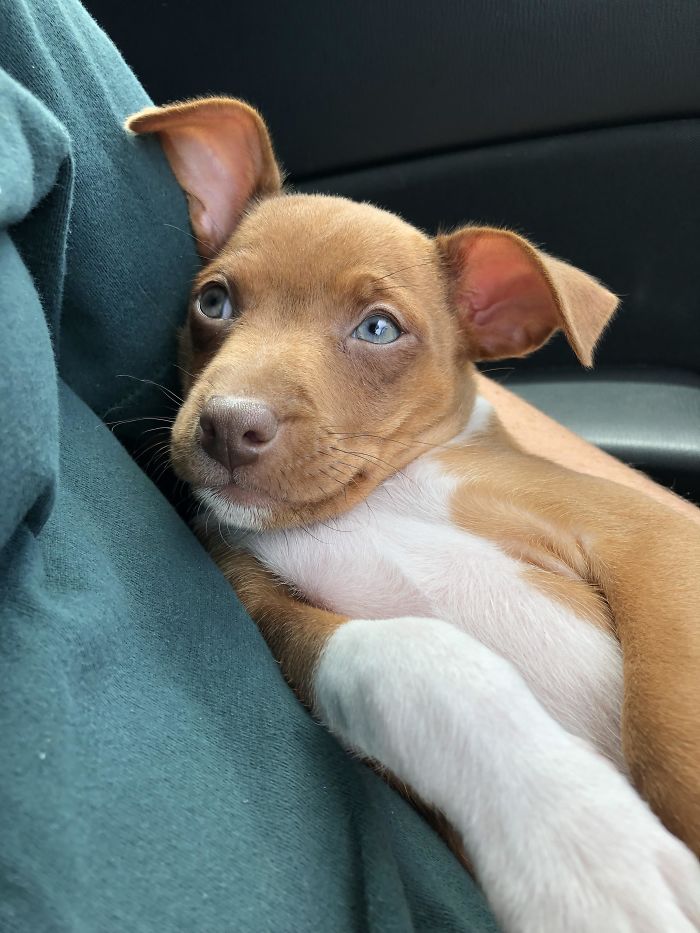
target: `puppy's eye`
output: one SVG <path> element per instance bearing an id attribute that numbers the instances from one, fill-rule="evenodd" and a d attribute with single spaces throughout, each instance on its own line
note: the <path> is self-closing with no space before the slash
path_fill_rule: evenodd
<path id="1" fill-rule="evenodd" d="M 351 335 L 357 339 L 376 344 L 387 344 L 395 341 L 401 336 L 402 331 L 393 319 L 385 313 L 374 313 L 365 318 Z"/>
<path id="2" fill-rule="evenodd" d="M 233 311 L 231 302 L 227 289 L 221 285 L 217 284 L 206 285 L 197 298 L 197 306 L 199 311 L 210 319 L 228 319 L 232 317 Z"/>

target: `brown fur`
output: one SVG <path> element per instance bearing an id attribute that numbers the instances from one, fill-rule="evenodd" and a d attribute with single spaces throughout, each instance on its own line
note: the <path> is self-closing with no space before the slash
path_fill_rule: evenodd
<path id="1" fill-rule="evenodd" d="M 217 197 L 203 184 L 192 217 L 196 235 L 211 239 L 212 219 L 232 177 L 237 201 L 249 204 L 242 220 L 237 207 L 222 246 L 197 279 L 183 341 L 186 399 L 171 435 L 173 460 L 180 477 L 231 497 L 275 506 L 270 528 L 302 524 L 340 514 L 365 498 L 380 482 L 427 449 L 439 450 L 464 424 L 476 393 L 472 359 L 528 353 L 561 326 L 584 364 L 591 361 L 594 344 L 612 311 L 616 300 L 592 280 L 505 231 L 470 227 L 434 241 L 391 214 L 340 199 L 279 194 L 271 146 L 259 124 L 236 102 L 216 102 L 217 121 L 196 122 L 195 148 L 173 144 L 179 132 L 187 136 L 191 110 L 145 115 L 129 124 L 136 132 L 160 132 L 178 176 L 201 179 L 207 163 L 207 140 L 223 122 L 231 139 L 238 139 L 243 126 L 245 145 L 225 160 L 224 186 Z M 672 831 L 700 854 L 700 630 L 700 534 L 696 524 L 658 502 L 624 486 L 574 472 L 525 452 L 497 425 L 479 444 L 440 453 L 444 468 L 465 476 L 451 503 L 454 523 L 491 539 L 523 563 L 525 577 L 597 625 L 612 628 L 620 640 L 624 659 L 623 747 L 635 785 Z M 215 545 L 212 552 L 266 637 L 285 674 L 303 700 L 313 706 L 313 670 L 327 639 L 346 618 L 307 604 L 248 557 Z M 282 426 L 275 444 L 257 463 L 227 473 L 204 456 L 198 445 L 198 418 L 204 403 L 214 395 L 253 396 L 272 406 Z M 406 333 L 395 345 L 377 348 L 349 338 L 351 331 L 375 303 L 388 308 Z M 208 282 L 225 284 L 237 309 L 231 321 L 203 319 L 195 301 Z M 183 153 L 197 165 L 182 167 Z"/>
<path id="2" fill-rule="evenodd" d="M 335 629 L 348 621 L 347 617 L 329 612 L 310 605 L 297 597 L 277 578 L 272 575 L 252 556 L 242 551 L 233 549 L 212 536 L 208 542 L 212 555 L 227 578 L 232 584 L 249 613 L 253 617 L 275 656 L 280 662 L 285 678 L 306 705 L 313 707 L 313 672 L 325 643 Z"/>

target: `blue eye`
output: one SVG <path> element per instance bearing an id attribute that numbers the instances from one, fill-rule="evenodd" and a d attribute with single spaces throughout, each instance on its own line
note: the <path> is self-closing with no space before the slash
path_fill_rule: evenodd
<path id="1" fill-rule="evenodd" d="M 392 318 L 385 314 L 381 313 L 375 313 L 364 319 L 357 328 L 353 331 L 352 336 L 358 339 L 377 344 L 386 344 L 394 342 L 400 337 L 402 332 Z"/>
<path id="2" fill-rule="evenodd" d="M 197 300 L 197 305 L 200 312 L 210 319 L 215 319 L 224 320 L 232 317 L 233 311 L 228 292 L 222 285 L 212 283 L 204 288 L 201 292 Z"/>

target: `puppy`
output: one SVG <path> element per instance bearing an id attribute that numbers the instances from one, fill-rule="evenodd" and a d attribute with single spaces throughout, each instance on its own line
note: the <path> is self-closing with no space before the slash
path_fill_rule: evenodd
<path id="1" fill-rule="evenodd" d="M 192 225 L 205 264 L 196 282 L 181 345 L 186 397 L 172 431 L 172 463 L 212 517 L 211 551 L 258 624 L 296 692 L 349 749 L 375 762 L 446 819 L 453 840 L 464 851 L 506 931 L 687 931 L 700 929 L 700 870 L 690 850 L 700 853 L 700 532 L 693 522 L 622 486 L 567 470 L 520 450 L 476 389 L 473 361 L 527 355 L 561 329 L 585 366 L 618 301 L 597 282 L 508 231 L 474 226 L 432 239 L 390 213 L 339 198 L 285 194 L 265 124 L 253 109 L 233 99 L 207 99 L 142 111 L 126 123 L 133 134 L 156 133 L 188 198 Z"/>

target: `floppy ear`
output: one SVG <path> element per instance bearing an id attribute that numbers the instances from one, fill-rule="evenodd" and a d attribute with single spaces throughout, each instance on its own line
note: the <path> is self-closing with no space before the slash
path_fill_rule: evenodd
<path id="1" fill-rule="evenodd" d="M 281 178 L 265 123 L 255 110 L 243 102 L 228 98 L 210 98 L 160 107 L 149 107 L 131 116 L 125 123 L 126 129 L 135 134 L 157 133 L 178 182 L 187 194 L 191 222 L 202 258 L 211 258 L 227 242 L 251 197 L 280 191 Z"/>
<path id="2" fill-rule="evenodd" d="M 563 331 L 581 363 L 588 367 L 592 365 L 594 347 L 618 305 L 618 299 L 594 279 L 581 271 L 538 250 L 523 238 L 511 232 L 485 227 L 465 227 L 449 235 L 437 237 L 436 243 L 445 261 L 452 301 L 462 321 L 470 355 L 473 360 L 495 359 L 524 356 L 541 346 L 559 329 Z"/>

